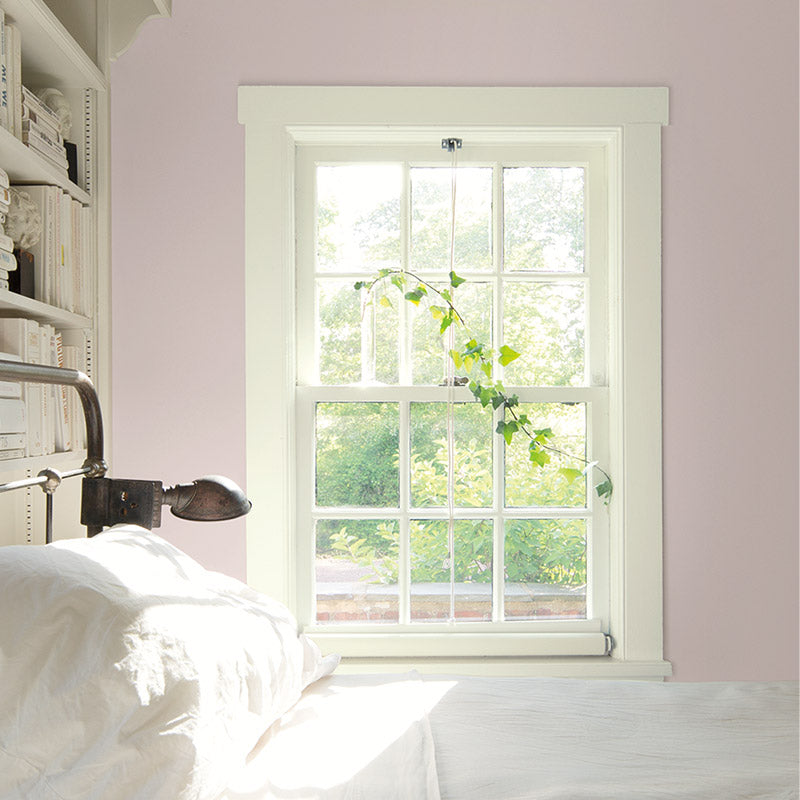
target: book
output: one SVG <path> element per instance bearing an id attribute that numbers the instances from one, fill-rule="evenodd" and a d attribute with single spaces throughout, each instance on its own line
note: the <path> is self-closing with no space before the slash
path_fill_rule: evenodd
<path id="1" fill-rule="evenodd" d="M 11 398 L 0 398 L 0 434 L 17 433 L 22 433 L 26 431 L 27 425 L 26 403 L 21 399 Z"/>
<path id="2" fill-rule="evenodd" d="M 57 452 L 65 452 L 72 449 L 71 426 L 70 413 L 68 401 L 68 387 L 63 386 L 55 386 L 56 402 L 55 448 Z M 63 339 L 61 332 L 55 331 L 54 337 L 56 352 L 56 365 L 62 369 L 65 365 Z"/>
<path id="3" fill-rule="evenodd" d="M 54 153 L 51 147 L 35 136 L 31 138 L 29 134 L 26 133 L 22 135 L 22 140 L 28 147 L 46 160 L 50 164 L 66 175 L 68 171 L 68 163 L 65 156 L 60 156 Z"/>
<path id="4" fill-rule="evenodd" d="M 13 398 L 22 399 L 22 385 L 20 382 L 5 380 L 0 380 L 0 398 Z M 5 361 L 17 362 L 21 361 L 20 356 L 13 353 L 0 352 L 0 360 Z M 17 444 L 7 445 L 0 441 L 0 448 L 5 449 L 9 447 L 19 447 L 24 445 Z"/>
<path id="5" fill-rule="evenodd" d="M 29 118 L 25 118 L 26 111 L 23 111 L 22 130 L 24 134 L 28 134 L 33 133 L 59 152 L 63 150 L 63 141 L 60 135 L 54 134 L 50 129 L 43 126 L 37 122 Z"/>
<path id="6" fill-rule="evenodd" d="M 10 290 L 10 283 L 8 279 L 0 279 L 0 289 L 3 290 Z"/>
<path id="7" fill-rule="evenodd" d="M 36 125 L 28 121 L 22 121 L 22 141 L 30 146 L 36 146 L 41 148 L 42 152 L 46 152 L 53 158 L 57 160 L 63 159 L 66 164 L 66 154 L 62 143 L 56 142 Z"/>
<path id="8" fill-rule="evenodd" d="M 39 97 L 22 84 L 21 89 L 21 94 L 24 107 L 33 112 L 46 124 L 54 130 L 60 138 L 61 135 L 61 121 L 57 113 L 43 102 Z"/>
<path id="9" fill-rule="evenodd" d="M 21 250 L 15 250 L 16 262 L 16 269 L 13 271 L 9 270 L 9 289 L 16 293 L 33 299 L 35 294 L 34 277 L 35 268 L 33 255 L 29 251 Z"/>
<path id="10" fill-rule="evenodd" d="M 73 293 L 73 269 L 72 234 L 73 230 L 72 221 L 72 198 L 63 191 L 60 196 L 60 222 L 59 255 L 60 272 L 57 279 L 58 290 L 57 295 L 57 305 L 61 308 L 74 312 Z"/>
<path id="11" fill-rule="evenodd" d="M 10 460 L 25 457 L 25 451 L 22 447 L 17 449 L 10 449 L 0 450 L 0 461 Z"/>
<path id="12" fill-rule="evenodd" d="M 7 172 L 4 169 L 0 168 L 0 186 L 7 189 L 10 185 L 10 179 Z"/>
<path id="13" fill-rule="evenodd" d="M 14 246 L 14 242 L 10 237 L 5 234 L 0 234 L 0 250 L 3 250 L 10 254 L 13 254 Z"/>
<path id="14" fill-rule="evenodd" d="M 0 269 L 10 272 L 17 270 L 18 262 L 15 254 L 18 250 L 11 253 L 4 250 L 0 250 Z"/>
<path id="15" fill-rule="evenodd" d="M 0 269 L 0 280 L 8 281 L 9 279 L 9 272 L 3 269 Z"/>
<path id="16" fill-rule="evenodd" d="M 5 24 L 5 11 L 0 7 L 0 126 L 9 130 L 9 107 L 8 86 L 7 63 Z"/>
<path id="17" fill-rule="evenodd" d="M 0 435 L 0 450 L 4 451 L 25 448 L 27 438 L 25 433 L 14 433 L 10 434 L 4 434 Z"/>
<path id="18" fill-rule="evenodd" d="M 8 107 L 9 129 L 17 138 L 21 140 L 21 111 L 22 97 L 21 74 L 21 35 L 19 29 L 14 25 L 6 22 L 5 29 L 8 88 Z"/>

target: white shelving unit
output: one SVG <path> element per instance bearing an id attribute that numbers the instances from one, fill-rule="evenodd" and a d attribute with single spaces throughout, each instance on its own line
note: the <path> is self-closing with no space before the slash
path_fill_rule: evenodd
<path id="1" fill-rule="evenodd" d="M 0 166 L 9 174 L 12 184 L 47 184 L 56 185 L 92 211 L 94 281 L 93 314 L 83 316 L 0 289 L 0 317 L 26 317 L 55 326 L 58 330 L 77 329 L 91 330 L 93 378 L 107 422 L 110 418 L 110 226 L 109 61 L 128 47 L 144 21 L 153 16 L 167 16 L 172 12 L 169 0 L 5 0 L 0 0 L 6 19 L 21 31 L 22 83 L 33 91 L 44 88 L 57 88 L 69 99 L 73 114 L 72 139 L 79 147 L 79 187 L 4 129 L 0 129 Z M 44 542 L 44 493 L 38 488 L 0 494 L 0 545 Z M 0 461 L 0 478 L 3 482 L 34 475 L 46 466 L 63 471 L 80 465 L 85 457 L 84 450 L 39 457 Z M 78 524 L 80 479 L 63 482 L 55 494 L 55 538 L 71 537 L 82 534 Z M 110 456 L 110 440 L 106 429 L 106 455 Z"/>

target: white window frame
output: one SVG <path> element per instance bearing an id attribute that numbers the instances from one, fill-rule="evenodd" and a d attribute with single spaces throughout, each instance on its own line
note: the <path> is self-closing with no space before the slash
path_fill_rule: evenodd
<path id="1" fill-rule="evenodd" d="M 448 634 L 448 645 L 435 644 L 443 636 L 412 634 L 317 634 L 321 647 L 345 653 L 347 669 L 378 671 L 416 666 L 429 671 L 660 679 L 672 670 L 663 659 L 661 421 L 661 205 L 661 126 L 667 123 L 668 95 L 664 88 L 505 88 L 239 87 L 239 120 L 245 127 L 247 489 L 255 506 L 247 521 L 248 583 L 297 610 L 298 600 L 295 518 L 295 155 L 298 144 L 368 143 L 377 136 L 402 142 L 454 136 L 499 142 L 605 143 L 609 186 L 609 325 L 612 344 L 608 360 L 610 453 L 608 465 L 616 487 L 609 511 L 608 616 L 602 627 L 614 640 L 611 656 L 580 655 L 597 651 L 586 643 L 562 644 L 572 633 L 513 632 L 499 649 L 479 636 Z"/>

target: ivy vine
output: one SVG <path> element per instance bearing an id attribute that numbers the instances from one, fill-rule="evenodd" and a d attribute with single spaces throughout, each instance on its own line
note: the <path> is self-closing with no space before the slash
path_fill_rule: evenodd
<path id="1" fill-rule="evenodd" d="M 542 467 L 550 462 L 552 453 L 582 464 L 582 468 L 562 467 L 558 471 L 568 482 L 575 482 L 595 470 L 602 476 L 595 486 L 596 494 L 607 505 L 613 493 L 613 484 L 609 475 L 598 463 L 563 451 L 552 444 L 555 435 L 551 427 L 535 428 L 527 415 L 519 410 L 519 395 L 507 393 L 501 381 L 494 378 L 494 361 L 505 367 L 521 356 L 505 343 L 496 351 L 471 336 L 465 321 L 455 305 L 452 291 L 467 281 L 451 270 L 449 274 L 449 287 L 441 289 L 410 271 L 386 268 L 379 270 L 372 278 L 355 282 L 354 287 L 356 291 L 366 290 L 368 295 L 374 294 L 377 287 L 387 283 L 396 288 L 405 300 L 419 307 L 424 297 L 429 300 L 427 307 L 434 321 L 438 323 L 440 335 L 444 335 L 452 325 L 469 337 L 461 349 L 450 349 L 448 353 L 457 375 L 454 380 L 455 385 L 465 385 L 483 408 L 502 409 L 503 418 L 498 421 L 495 431 L 510 445 L 515 435 L 520 434 L 528 439 L 528 456 L 532 465 Z M 391 302 L 384 292 L 377 300 L 383 305 L 390 306 Z"/>

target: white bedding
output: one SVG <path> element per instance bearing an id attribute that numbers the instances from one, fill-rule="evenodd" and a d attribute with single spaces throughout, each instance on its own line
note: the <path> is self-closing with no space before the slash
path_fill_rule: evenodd
<path id="1" fill-rule="evenodd" d="M 206 570 L 164 540 L 137 528 L 121 527 L 90 539 L 74 539 L 44 547 L 0 547 L 0 800 L 678 800 L 796 800 L 798 796 L 798 689 L 796 683 L 671 684 L 539 679 L 423 678 L 416 673 L 400 676 L 326 676 L 336 665 L 301 634 L 286 608 L 234 580 Z"/>
<path id="2" fill-rule="evenodd" d="M 565 800 L 788 800 L 798 797 L 798 685 L 791 683 L 658 684 L 654 683 L 539 679 L 421 678 L 413 674 L 405 676 L 329 676 L 305 692 L 302 700 L 272 728 L 223 800 Z"/>

